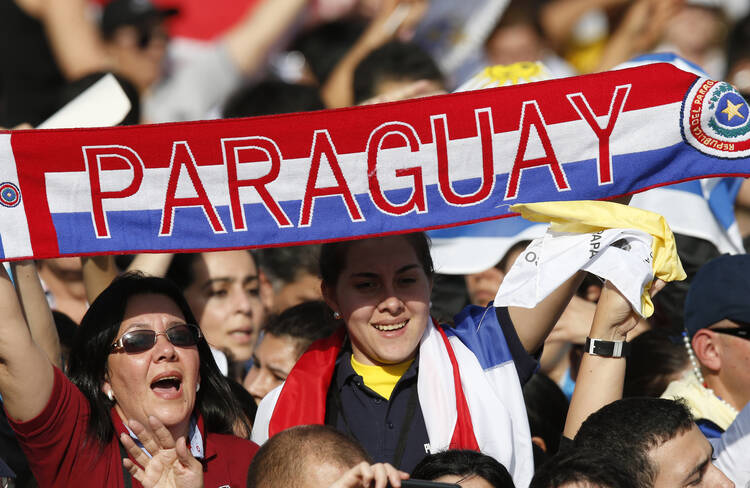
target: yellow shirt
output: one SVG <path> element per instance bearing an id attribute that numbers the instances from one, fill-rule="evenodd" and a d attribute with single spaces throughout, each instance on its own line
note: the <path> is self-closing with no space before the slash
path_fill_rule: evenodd
<path id="1" fill-rule="evenodd" d="M 365 385 L 386 399 L 389 400 L 393 390 L 400 379 L 415 359 L 411 359 L 404 362 L 392 365 L 382 366 L 366 365 L 357 361 L 352 353 L 351 358 L 351 364 L 354 371 L 362 377 Z"/>

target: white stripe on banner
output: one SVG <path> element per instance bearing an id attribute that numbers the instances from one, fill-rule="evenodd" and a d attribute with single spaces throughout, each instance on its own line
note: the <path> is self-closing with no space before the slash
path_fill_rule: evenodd
<path id="1" fill-rule="evenodd" d="M 649 132 L 653 126 L 668 127 L 678 125 L 681 103 L 676 103 L 621 113 L 611 136 L 611 155 L 630 154 L 635 146 L 641 151 L 660 149 L 682 142 L 679 129 L 667 130 L 658 138 Z M 438 184 L 435 144 L 422 144 L 418 152 L 412 154 L 408 147 L 381 150 L 378 156 L 378 178 L 384 191 L 403 188 L 411 188 L 409 178 L 395 177 L 395 169 L 411 167 L 417 162 L 422 166 L 425 185 Z M 90 183 L 87 172 L 46 173 L 47 196 L 52 214 L 92 211 Z M 583 119 L 546 126 L 558 160 L 563 164 L 595 159 L 598 155 L 598 138 Z M 104 211 L 163 209 L 170 168 L 144 169 L 143 181 L 138 191 L 130 197 L 103 200 Z M 451 181 L 482 177 L 482 158 L 479 137 L 448 140 L 448 161 L 465 160 L 467 164 L 449 165 Z M 304 185 L 289 185 L 288 181 L 306 181 L 309 168 L 309 158 L 283 159 L 278 177 L 266 187 L 276 201 L 301 200 L 305 190 Z M 198 166 L 197 171 L 213 206 L 229 205 L 226 165 Z M 368 194 L 367 153 L 339 154 L 341 168 L 353 194 Z M 518 142 L 518 130 L 493 134 L 493 149 L 495 174 L 509 173 L 512 169 Z M 101 170 L 100 179 L 103 191 L 122 190 L 133 179 L 133 170 Z M 267 174 L 269 162 L 238 166 L 239 178 L 251 178 Z M 526 159 L 543 156 L 544 150 L 534 127 L 532 126 Z M 328 164 L 323 163 L 320 167 L 317 187 L 334 186 L 336 182 Z M 196 196 L 188 175 L 181 173 L 177 189 L 177 197 Z M 243 204 L 263 202 L 255 189 L 247 187 L 239 190 Z M 596 118 L 600 125 L 607 125 L 607 115 Z M 650 120 L 649 125 L 643 124 L 643 120 Z"/>
<path id="2" fill-rule="evenodd" d="M 17 168 L 10 141 L 11 134 L 0 134 L 0 204 L 3 208 L 2 217 L 0 221 L 0 236 L 2 236 L 2 256 L 27 256 L 33 254 L 30 240 L 29 229 L 23 201 L 20 195 Z"/>

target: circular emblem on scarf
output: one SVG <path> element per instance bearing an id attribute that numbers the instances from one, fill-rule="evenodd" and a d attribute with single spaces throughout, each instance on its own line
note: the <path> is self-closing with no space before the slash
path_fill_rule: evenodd
<path id="1" fill-rule="evenodd" d="M 17 186 L 12 183 L 8 182 L 0 183 L 0 204 L 6 207 L 14 207 L 18 205 L 20 201 L 20 191 Z"/>
<path id="2" fill-rule="evenodd" d="M 750 156 L 750 108 L 746 100 L 729 84 L 701 78 L 696 81 L 683 102 L 681 122 L 683 135 L 689 144 L 705 154 L 730 159 Z"/>

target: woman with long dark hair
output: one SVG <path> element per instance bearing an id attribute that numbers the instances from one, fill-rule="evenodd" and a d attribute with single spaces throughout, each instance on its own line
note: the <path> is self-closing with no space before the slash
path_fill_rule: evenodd
<path id="1" fill-rule="evenodd" d="M 248 465 L 257 448 L 255 444 L 232 435 L 233 429 L 244 422 L 245 418 L 226 381 L 217 368 L 206 342 L 182 294 L 168 280 L 131 274 L 118 278 L 91 304 L 78 329 L 70 355 L 69 380 L 48 359 L 31 337 L 7 274 L 0 270 L 0 386 L 7 412 L 40 486 L 137 486 L 142 473 L 133 462 L 148 459 L 137 455 L 127 460 L 136 432 L 149 439 L 169 437 L 178 441 L 170 448 L 199 460 L 207 486 L 244 485 Z M 141 449 L 149 450 L 154 442 L 144 442 Z M 165 470 L 179 471 L 177 466 L 164 466 Z"/>

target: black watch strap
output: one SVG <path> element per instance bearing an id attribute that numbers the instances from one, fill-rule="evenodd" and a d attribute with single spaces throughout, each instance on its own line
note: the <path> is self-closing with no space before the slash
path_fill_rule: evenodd
<path id="1" fill-rule="evenodd" d="M 616 358 L 629 356 L 631 348 L 630 343 L 623 341 L 608 341 L 587 337 L 585 345 L 584 351 L 592 355 L 607 357 L 612 357 Z"/>

